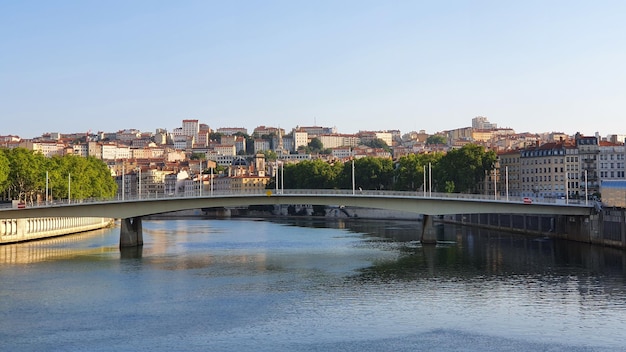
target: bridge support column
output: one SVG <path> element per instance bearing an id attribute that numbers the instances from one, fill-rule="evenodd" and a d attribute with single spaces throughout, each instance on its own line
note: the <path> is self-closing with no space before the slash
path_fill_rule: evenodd
<path id="1" fill-rule="evenodd" d="M 432 216 L 424 214 L 423 219 L 422 234 L 420 242 L 423 244 L 437 244 L 437 235 L 436 230 L 433 224 Z"/>
<path id="2" fill-rule="evenodd" d="M 142 221 L 141 217 L 136 217 L 134 218 L 126 218 L 121 220 L 120 239 L 120 248 L 129 247 L 143 246 Z"/>

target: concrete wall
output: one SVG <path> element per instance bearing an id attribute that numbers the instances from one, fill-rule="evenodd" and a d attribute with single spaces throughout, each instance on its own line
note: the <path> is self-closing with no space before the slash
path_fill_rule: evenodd
<path id="1" fill-rule="evenodd" d="M 113 219 L 101 218 L 48 217 L 48 218 L 10 219 L 0 219 L 0 244 L 12 243 L 33 240 L 82 232 L 98 229 L 108 226 L 113 223 Z"/>
<path id="2" fill-rule="evenodd" d="M 559 238 L 580 242 L 598 244 L 626 249 L 626 208 L 606 208 L 597 214 L 586 216 L 547 215 L 492 214 L 464 214 L 444 216 L 441 221 L 482 227 L 486 228 Z"/>

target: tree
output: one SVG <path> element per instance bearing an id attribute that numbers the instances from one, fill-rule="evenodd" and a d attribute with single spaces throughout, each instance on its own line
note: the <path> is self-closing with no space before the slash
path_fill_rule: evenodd
<path id="1" fill-rule="evenodd" d="M 218 143 L 221 143 L 221 139 L 223 135 L 222 133 L 216 132 L 211 132 L 209 135 L 210 140 L 215 141 Z"/>
<path id="2" fill-rule="evenodd" d="M 388 158 L 366 157 L 354 160 L 354 169 L 355 187 L 365 189 L 393 189 L 393 161 Z M 340 177 L 338 179 L 338 186 L 343 189 L 352 188 L 352 161 L 344 163 Z"/>
<path id="3" fill-rule="evenodd" d="M 336 180 L 339 170 L 335 165 L 332 165 L 320 159 L 315 159 L 313 160 L 305 160 L 296 164 L 288 164 L 284 166 L 284 184 L 290 188 L 313 189 L 330 189 L 335 188 Z"/>
<path id="4" fill-rule="evenodd" d="M 320 139 L 316 138 L 314 138 L 308 143 L 308 147 L 309 147 L 311 152 L 314 153 L 319 153 L 324 149 L 323 144 Z"/>
<path id="5" fill-rule="evenodd" d="M 424 190 L 425 171 L 427 176 L 429 164 L 434 167 L 445 154 L 438 152 L 435 153 L 421 154 L 411 154 L 398 158 L 394 172 L 395 180 L 394 185 L 394 189 L 407 191 Z"/>
<path id="6" fill-rule="evenodd" d="M 426 144 L 430 145 L 433 144 L 446 144 L 447 142 L 446 137 L 445 137 L 441 135 L 432 135 L 428 137 L 426 141 Z"/>
<path id="7" fill-rule="evenodd" d="M 193 152 L 190 157 L 190 160 L 205 160 L 206 158 L 206 154 L 204 153 Z"/>
<path id="8" fill-rule="evenodd" d="M 5 155 L 9 161 L 10 171 L 6 183 L 12 193 L 18 200 L 27 201 L 32 204 L 35 200 L 46 200 L 46 179 L 48 183 L 48 195 L 55 199 L 67 198 L 69 194 L 72 199 L 97 198 L 109 198 L 115 196 L 117 185 L 107 165 L 102 161 L 93 157 L 84 158 L 75 155 L 57 156 L 48 159 L 42 155 L 23 148 L 17 148 L 9 151 L 3 151 L 0 155 Z"/>
<path id="9" fill-rule="evenodd" d="M 275 152 L 271 150 L 267 150 L 263 152 L 266 160 L 269 161 L 273 161 L 277 160 L 277 156 L 276 152 Z"/>
<path id="10" fill-rule="evenodd" d="M 7 149 L 0 149 L 0 192 L 4 192 L 9 186 L 9 181 L 8 183 L 9 178 L 10 168 L 9 160 L 7 156 Z"/>
<path id="11" fill-rule="evenodd" d="M 391 149 L 385 141 L 379 138 L 378 138 L 365 143 L 363 144 L 365 145 L 374 148 L 379 148 L 383 149 L 388 152 L 391 152 Z"/>
<path id="12" fill-rule="evenodd" d="M 10 169 L 9 175 L 10 189 L 18 200 L 27 201 L 33 203 L 38 193 L 45 185 L 45 170 L 42 170 L 45 158 L 41 153 L 35 153 L 24 148 L 16 148 L 10 150 L 7 156 L 9 161 Z"/>
<path id="13" fill-rule="evenodd" d="M 496 159 L 496 155 L 494 151 L 486 151 L 483 146 L 472 144 L 468 144 L 459 149 L 449 151 L 440 161 L 434 171 L 435 175 L 436 184 L 439 188 L 449 190 L 453 184 L 455 192 L 476 192 L 484 179 L 486 172 L 493 170 Z M 450 180 L 452 184 L 448 183 Z"/>

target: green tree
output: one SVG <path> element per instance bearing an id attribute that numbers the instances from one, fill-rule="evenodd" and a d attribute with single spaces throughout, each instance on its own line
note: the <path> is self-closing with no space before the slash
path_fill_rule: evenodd
<path id="1" fill-rule="evenodd" d="M 30 202 L 32 204 L 41 190 L 45 187 L 45 171 L 42 167 L 46 158 L 40 153 L 35 153 L 24 148 L 16 148 L 10 150 L 7 155 L 10 167 L 9 177 L 8 178 L 10 183 L 9 187 L 11 192 L 18 200 Z"/>
<path id="2" fill-rule="evenodd" d="M 0 193 L 4 192 L 8 189 L 9 185 L 9 178 L 10 168 L 9 159 L 7 156 L 8 149 L 0 148 Z"/>
<path id="3" fill-rule="evenodd" d="M 379 138 L 377 139 L 375 139 L 366 143 L 363 144 L 373 148 L 379 148 L 383 149 L 388 152 L 391 152 L 391 149 L 385 141 Z"/>
<path id="4" fill-rule="evenodd" d="M 205 160 L 206 158 L 206 154 L 204 153 L 193 152 L 190 157 L 190 160 Z"/>
<path id="5" fill-rule="evenodd" d="M 338 171 L 337 167 L 326 162 L 320 159 L 316 159 L 312 160 L 305 160 L 295 164 L 288 164 L 284 166 L 284 181 L 285 187 L 299 189 L 330 189 L 335 188 Z"/>
<path id="6" fill-rule="evenodd" d="M 222 133 L 216 132 L 211 132 L 209 135 L 210 140 L 213 141 L 218 142 L 216 143 L 221 143 L 221 139 L 223 135 Z"/>
<path id="7" fill-rule="evenodd" d="M 263 152 L 267 161 L 273 161 L 277 160 L 277 156 L 276 152 L 275 152 L 271 150 L 267 150 Z"/>
<path id="8" fill-rule="evenodd" d="M 444 154 L 440 152 L 434 152 L 436 153 L 420 154 L 411 154 L 400 157 L 397 161 L 394 173 L 395 176 L 394 189 L 406 191 L 424 190 L 424 176 L 428 177 L 428 168 L 430 163 L 431 168 L 435 167 Z"/>
<path id="9" fill-rule="evenodd" d="M 0 154 L 5 155 L 9 161 L 10 171 L 6 182 L 13 197 L 32 204 L 36 201 L 46 199 L 46 181 L 48 181 L 48 196 L 52 199 L 66 199 L 70 190 L 72 199 L 96 198 L 109 198 L 115 195 L 117 186 L 107 165 L 102 161 L 93 157 L 85 158 L 73 155 L 59 156 L 47 158 L 42 155 L 23 148 L 17 148 L 9 151 L 5 150 Z"/>
<path id="10" fill-rule="evenodd" d="M 433 144 L 446 144 L 447 142 L 447 138 L 441 135 L 432 135 L 428 137 L 426 141 L 426 144 L 430 145 Z"/>
<path id="11" fill-rule="evenodd" d="M 451 150 L 442 158 L 433 172 L 435 176 L 435 181 L 438 188 L 448 191 L 451 186 L 447 183 L 450 181 L 454 184 L 454 192 L 468 193 L 477 192 L 481 183 L 484 179 L 486 171 L 492 171 L 496 160 L 496 155 L 494 151 L 486 151 L 483 146 L 472 144 L 468 144 L 459 149 Z"/>
<path id="12" fill-rule="evenodd" d="M 324 148 L 323 144 L 320 139 L 317 138 L 313 138 L 308 144 L 309 149 L 310 147 L 310 152 L 315 153 L 320 153 Z"/>
<path id="13" fill-rule="evenodd" d="M 392 189 L 394 175 L 393 162 L 390 158 L 367 157 L 354 160 L 354 179 L 356 188 L 369 189 Z M 338 186 L 343 189 L 348 189 L 352 188 L 352 161 L 344 163 L 340 177 L 338 179 Z"/>

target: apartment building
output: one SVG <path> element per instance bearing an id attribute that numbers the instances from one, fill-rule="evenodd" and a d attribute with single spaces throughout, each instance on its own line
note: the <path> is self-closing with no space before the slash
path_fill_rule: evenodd
<path id="1" fill-rule="evenodd" d="M 496 167 L 497 173 L 497 181 L 496 186 L 498 189 L 497 193 L 501 196 L 505 196 L 507 195 L 515 197 L 521 197 L 523 188 L 521 184 L 521 165 L 520 161 L 521 157 L 521 152 L 518 150 L 512 150 L 499 153 L 497 159 Z"/>
<path id="2" fill-rule="evenodd" d="M 298 147 L 303 146 L 307 146 L 309 142 L 308 132 L 301 130 L 294 129 L 292 132 L 293 144 L 293 148 L 290 150 L 295 151 Z"/>
<path id="3" fill-rule="evenodd" d="M 267 151 L 271 150 L 271 144 L 269 140 L 263 139 L 255 139 L 254 142 L 254 152 L 257 153 L 264 153 L 262 152 Z"/>
<path id="4" fill-rule="evenodd" d="M 337 134 L 337 132 L 336 127 L 332 127 L 312 126 L 295 126 L 294 131 L 302 132 L 306 132 L 308 135 L 313 136 L 318 136 L 324 134 Z"/>
<path id="5" fill-rule="evenodd" d="M 182 120 L 182 129 L 181 134 L 187 136 L 192 137 L 196 140 L 197 140 L 199 131 L 200 131 L 200 125 L 198 120 L 196 119 L 184 119 L 186 120 Z"/>
<path id="6" fill-rule="evenodd" d="M 220 128 L 216 129 L 216 132 L 221 134 L 224 135 L 233 135 L 238 133 L 242 133 L 246 135 L 248 134 L 247 129 L 239 127 L 222 127 L 224 128 Z"/>
<path id="7" fill-rule="evenodd" d="M 47 157 L 58 156 L 63 155 L 65 147 L 64 143 L 58 141 L 46 140 L 37 141 L 31 140 L 23 140 L 19 142 L 19 147 L 23 148 L 38 152 Z"/>
<path id="8" fill-rule="evenodd" d="M 264 126 L 259 126 L 254 129 L 252 136 L 256 138 L 259 138 L 265 135 L 284 135 L 285 133 L 284 129 L 280 128 Z"/>
<path id="9" fill-rule="evenodd" d="M 625 160 L 626 152 L 624 144 L 620 143 L 614 143 L 606 141 L 601 141 L 599 145 L 599 150 L 598 171 L 601 182 L 607 180 L 626 180 L 625 169 Z"/>
<path id="10" fill-rule="evenodd" d="M 373 141 L 379 139 L 385 142 L 389 146 L 393 146 L 393 134 L 389 132 L 379 131 L 360 131 L 356 134 L 360 139 L 361 143 L 368 143 Z"/>
<path id="11" fill-rule="evenodd" d="M 585 183 L 579 186 L 579 194 L 585 193 L 592 194 L 599 193 L 600 189 L 600 176 L 598 170 L 600 155 L 599 136 L 583 136 L 578 133 L 575 136 L 576 145 L 580 159 L 580 173 L 578 179 Z"/>
<path id="12" fill-rule="evenodd" d="M 502 191 L 508 181 L 508 188 L 510 196 L 555 198 L 568 196 L 572 197 L 578 196 L 580 188 L 578 150 L 575 145 L 562 142 L 552 142 L 541 145 L 537 144 L 520 150 L 501 153 L 498 157 L 498 180 Z M 499 195 L 504 193 L 500 190 Z"/>
<path id="13" fill-rule="evenodd" d="M 213 146 L 213 150 L 219 155 L 231 156 L 235 156 L 237 153 L 235 144 L 221 144 Z"/>
<path id="14" fill-rule="evenodd" d="M 322 135 L 318 135 L 317 137 L 325 148 L 351 147 L 355 147 L 360 144 L 361 138 L 355 134 L 324 134 Z"/>

